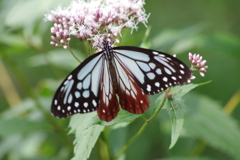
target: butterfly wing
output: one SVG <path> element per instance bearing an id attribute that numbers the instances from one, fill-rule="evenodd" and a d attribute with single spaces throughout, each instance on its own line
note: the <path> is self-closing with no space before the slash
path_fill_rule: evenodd
<path id="1" fill-rule="evenodd" d="M 100 98 L 100 102 L 98 110 L 97 108 L 98 117 L 102 120 L 106 121 L 110 121 L 116 117 L 119 111 L 119 104 L 117 99 L 115 89 L 114 91 L 113 83 L 109 68 L 109 64 L 107 60 L 105 58 L 103 65 L 103 73 L 101 81 Z"/>
<path id="2" fill-rule="evenodd" d="M 122 109 L 126 110 L 131 113 L 138 114 L 140 114 L 147 110 L 149 107 L 149 101 L 148 97 L 139 86 L 136 82 L 132 75 L 128 70 L 117 57 L 115 58 L 116 74 L 118 78 L 118 91 L 119 101 L 122 108 Z"/>
<path id="3" fill-rule="evenodd" d="M 77 113 L 86 113 L 91 112 L 96 110 L 99 105 L 99 99 L 100 95 L 99 93 L 103 70 L 102 65 L 105 58 L 103 53 L 99 52 L 89 57 L 83 62 L 71 73 L 68 76 L 62 83 L 56 92 L 53 99 L 51 109 L 52 114 L 56 117 L 61 118 L 65 118 Z"/>
<path id="4" fill-rule="evenodd" d="M 153 50 L 140 48 L 136 47 L 125 46 L 123 47 L 117 47 L 113 48 L 114 52 L 114 55 L 127 70 L 134 80 L 146 94 L 155 94 L 165 90 L 169 87 L 186 83 L 191 76 L 191 71 L 183 62 L 176 58 L 172 56 L 165 53 Z"/>

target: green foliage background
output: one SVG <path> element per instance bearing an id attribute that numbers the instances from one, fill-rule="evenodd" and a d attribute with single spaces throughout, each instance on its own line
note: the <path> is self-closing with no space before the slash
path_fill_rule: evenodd
<path id="1" fill-rule="evenodd" d="M 144 44 L 145 47 L 173 54 L 187 63 L 187 53 L 189 52 L 201 54 L 207 61 L 209 68 L 204 78 L 198 76 L 192 83 L 198 83 L 213 80 L 209 84 L 197 88 L 189 93 L 184 97 L 187 110 L 185 114 L 184 126 L 179 139 L 175 146 L 169 151 L 171 136 L 171 120 L 166 110 L 162 110 L 158 116 L 151 122 L 143 133 L 128 149 L 121 159 L 156 160 L 240 160 L 240 131 L 239 127 L 240 101 L 240 32 L 239 28 L 240 24 L 240 2 L 236 0 L 200 0 L 183 0 L 179 1 L 167 0 L 146 0 L 145 8 L 147 13 L 151 13 L 148 25 L 151 29 L 149 36 Z M 53 23 L 43 21 L 44 14 L 60 4 L 68 4 L 68 0 L 0 0 L 0 132 L 0 159 L 19 160 L 44 160 L 53 159 L 64 160 L 73 158 L 73 147 L 74 135 L 69 133 L 69 119 L 61 120 L 54 118 L 50 115 L 50 109 L 51 99 L 59 84 L 78 64 L 68 51 L 61 48 L 56 48 L 50 45 L 50 28 Z M 109 133 L 109 143 L 112 155 L 116 155 L 124 144 L 136 133 L 143 123 L 142 119 L 138 118 L 132 124 L 105 128 L 90 155 L 90 160 L 107 159 L 105 133 Z M 140 25 L 138 31 L 134 31 L 132 35 L 125 31 L 120 45 L 140 46 L 146 30 L 144 26 Z M 75 40 L 71 45 L 78 57 L 82 60 L 86 59 L 87 53 L 82 43 Z M 152 103 L 159 94 L 151 97 Z M 153 104 L 146 114 L 150 115 Z M 80 126 L 85 121 L 78 121 Z M 87 148 L 79 148 L 80 152 Z"/>

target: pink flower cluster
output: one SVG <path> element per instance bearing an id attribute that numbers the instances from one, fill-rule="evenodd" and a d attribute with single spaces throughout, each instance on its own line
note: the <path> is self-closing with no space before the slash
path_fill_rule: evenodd
<path id="1" fill-rule="evenodd" d="M 202 60 L 202 56 L 201 56 L 198 54 L 193 54 L 189 52 L 189 61 L 190 61 L 192 65 L 191 70 L 198 70 L 201 76 L 203 77 L 206 75 L 203 73 L 207 71 L 205 70 L 209 67 L 204 65 L 207 63 L 206 62 L 206 60 Z"/>
<path id="2" fill-rule="evenodd" d="M 95 47 L 101 44 L 102 40 L 105 39 L 113 41 L 119 43 L 118 36 L 121 36 L 121 29 L 126 28 L 137 29 L 137 24 L 140 22 L 146 25 L 149 15 L 146 14 L 143 5 L 145 4 L 143 0 L 91 0 L 87 1 L 83 0 L 77 0 L 79 1 L 74 1 L 68 6 L 64 8 L 60 6 L 45 15 L 45 21 L 50 21 L 54 22 L 54 26 L 51 29 L 52 38 L 51 44 L 55 46 L 62 46 L 66 49 L 68 47 L 71 35 L 76 37 L 80 40 L 87 40 Z"/>

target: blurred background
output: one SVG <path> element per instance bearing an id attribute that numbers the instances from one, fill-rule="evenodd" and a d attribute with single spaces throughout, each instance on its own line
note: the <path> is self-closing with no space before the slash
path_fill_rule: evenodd
<path id="1" fill-rule="evenodd" d="M 169 151 L 171 136 L 171 121 L 167 112 L 163 109 L 138 139 L 128 149 L 125 155 L 125 159 L 151 160 L 149 159 L 174 160 L 240 160 L 240 154 L 240 83 L 240 8 L 240 0 L 191 0 L 174 1 L 170 0 L 160 0 L 156 1 L 146 0 L 145 8 L 147 13 L 151 13 L 148 25 L 151 29 L 144 46 L 149 48 L 177 55 L 178 58 L 189 64 L 187 58 L 188 52 L 200 54 L 206 59 L 209 67 L 205 77 L 200 77 L 198 73 L 194 73 L 197 78 L 192 83 L 199 83 L 213 80 L 209 84 L 196 88 L 184 97 L 187 110 L 185 115 L 184 126 L 177 144 Z M 50 27 L 54 24 L 43 21 L 44 15 L 50 10 L 61 4 L 65 5 L 70 2 L 66 0 L 0 0 L 0 126 L 0 159 L 19 160 L 44 160 L 53 159 L 64 160 L 73 158 L 73 145 L 74 135 L 68 135 L 68 125 L 69 119 L 61 120 L 52 117 L 50 113 L 51 100 L 57 88 L 61 82 L 78 64 L 68 50 L 54 47 L 50 45 Z M 110 144 L 112 148 L 112 154 L 116 154 L 122 146 L 136 133 L 143 123 L 141 118 L 126 127 L 110 131 Z M 138 30 L 131 35 L 129 31 L 124 32 L 120 45 L 137 46 L 141 44 L 147 28 L 140 23 Z M 77 41 L 71 44 L 74 51 L 79 58 L 84 60 L 87 54 L 82 43 Z M 94 147 L 89 160 L 104 159 L 100 139 Z"/>

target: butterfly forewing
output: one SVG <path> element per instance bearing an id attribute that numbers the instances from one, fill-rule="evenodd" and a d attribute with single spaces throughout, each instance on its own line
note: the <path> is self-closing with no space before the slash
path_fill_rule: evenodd
<path id="1" fill-rule="evenodd" d="M 104 57 L 102 53 L 98 53 L 90 57 L 82 63 L 71 73 L 69 75 L 62 83 L 55 94 L 52 103 L 51 111 L 54 116 L 60 118 L 65 118 L 73 114 L 80 113 L 86 113 L 91 112 L 96 110 L 99 104 L 99 93 L 101 82 L 101 77 L 103 68 L 102 67 Z"/>
<path id="2" fill-rule="evenodd" d="M 127 69 L 133 77 L 134 79 L 146 94 L 155 94 L 165 90 L 170 87 L 173 86 L 185 83 L 187 82 L 191 75 L 190 69 L 182 62 L 176 58 L 168 54 L 157 51 L 146 49 L 135 47 L 130 47 L 126 46 L 124 47 L 118 47 L 114 48 L 115 55 Z"/>

